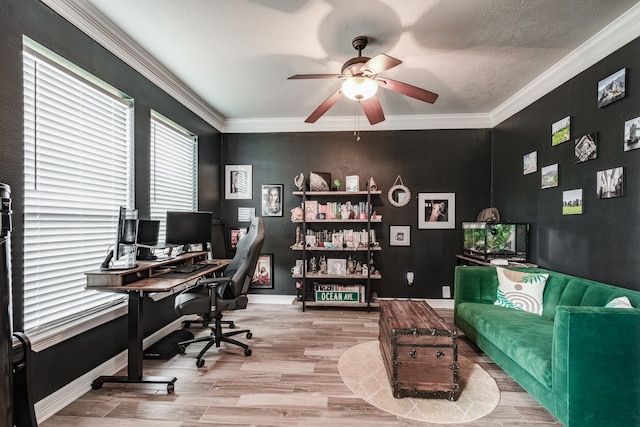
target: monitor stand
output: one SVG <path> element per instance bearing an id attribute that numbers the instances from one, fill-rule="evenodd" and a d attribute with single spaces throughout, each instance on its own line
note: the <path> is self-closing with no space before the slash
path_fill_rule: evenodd
<path id="1" fill-rule="evenodd" d="M 157 260 L 157 256 L 153 254 L 153 249 L 146 247 L 138 247 L 137 250 L 136 258 L 137 260 L 141 260 L 150 261 Z"/>

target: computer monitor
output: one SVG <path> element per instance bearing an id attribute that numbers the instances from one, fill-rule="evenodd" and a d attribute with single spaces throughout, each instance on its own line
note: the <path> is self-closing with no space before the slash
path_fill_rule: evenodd
<path id="1" fill-rule="evenodd" d="M 212 212 L 189 212 L 167 211 L 166 216 L 166 240 L 167 244 L 171 244 L 182 245 L 184 250 L 188 250 L 190 244 L 202 244 L 202 250 L 207 250 L 207 244 L 212 241 Z"/>
<path id="2" fill-rule="evenodd" d="M 136 260 L 156 260 L 157 256 L 153 254 L 154 249 L 152 247 L 158 244 L 160 221 L 156 220 L 138 220 L 138 225 L 136 242 L 137 246 L 136 251 Z"/>
<path id="3" fill-rule="evenodd" d="M 121 205 L 119 212 L 116 235 L 113 253 L 114 263 L 108 268 L 135 268 L 135 248 L 138 220 L 138 214 L 137 210 L 127 208 Z"/>

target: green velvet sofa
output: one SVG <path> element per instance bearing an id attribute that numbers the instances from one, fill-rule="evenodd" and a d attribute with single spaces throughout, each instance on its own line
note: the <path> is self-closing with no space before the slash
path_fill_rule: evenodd
<path id="1" fill-rule="evenodd" d="M 454 317 L 456 326 L 495 362 L 567 427 L 619 427 L 640 426 L 640 307 L 640 292 L 538 268 L 525 270 L 549 274 L 543 297 L 543 313 L 539 315 L 495 305 L 498 282 L 496 269 L 492 267 L 458 266 L 455 270 Z M 626 295 L 634 308 L 604 308 L 610 299 Z"/>

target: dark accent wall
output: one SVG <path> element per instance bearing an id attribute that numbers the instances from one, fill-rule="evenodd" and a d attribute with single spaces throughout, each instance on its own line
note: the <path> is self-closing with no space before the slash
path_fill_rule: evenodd
<path id="1" fill-rule="evenodd" d="M 206 184 L 199 187 L 199 209 L 212 211 L 216 217 L 220 217 L 220 168 L 221 134 L 174 99 L 88 37 L 37 0 L 0 0 L 0 144 L 2 156 L 0 163 L 0 182 L 8 183 L 12 190 L 14 230 L 12 240 L 14 330 L 23 330 L 23 287 L 22 279 L 23 257 L 23 135 L 22 34 L 27 36 L 131 96 L 135 101 L 135 157 L 136 179 L 135 185 L 136 205 L 144 219 L 149 213 L 149 122 L 151 109 L 155 110 L 199 136 L 199 181 Z M 33 360 L 34 399 L 38 401 L 90 370 L 126 349 L 126 318 L 123 317 L 35 354 Z M 173 311 L 172 297 L 157 302 L 145 301 L 145 337 L 177 318 Z"/>
<path id="2" fill-rule="evenodd" d="M 460 253 L 462 242 L 461 221 L 475 220 L 479 211 L 489 206 L 491 130 L 432 130 L 428 131 L 396 131 L 362 132 L 360 141 L 356 141 L 352 132 L 308 133 L 223 134 L 223 164 L 253 165 L 253 200 L 225 200 L 223 212 L 227 227 L 246 226 L 237 222 L 237 207 L 254 207 L 259 216 L 261 184 L 284 184 L 284 217 L 265 217 L 266 236 L 263 253 L 274 253 L 274 290 L 256 290 L 255 293 L 295 294 L 295 283 L 291 276 L 290 269 L 302 254 L 288 249 L 295 241 L 296 224 L 290 222 L 290 210 L 301 203 L 301 197 L 291 195 L 295 188 L 293 178 L 302 171 L 308 179 L 310 171 L 329 172 L 344 183 L 346 175 L 360 175 L 360 189 L 365 189 L 366 180 L 372 176 L 384 194 L 373 198 L 376 213 L 383 215 L 382 223 L 373 225 L 382 246 L 382 252 L 375 253 L 375 261 L 384 279 L 373 281 L 373 289 L 380 297 L 403 297 L 442 298 L 442 285 L 452 285 L 455 254 Z M 456 210 L 455 215 L 456 228 L 452 230 L 426 230 L 417 228 L 417 194 L 426 193 L 455 193 Z M 412 194 L 411 203 L 401 208 L 390 205 L 386 194 L 399 174 Z M 389 225 L 411 225 L 411 247 L 389 246 Z M 327 229 L 353 228 L 357 230 L 362 226 L 344 224 L 326 224 Z M 407 287 L 405 276 L 407 271 L 415 271 L 415 284 Z M 314 224 L 314 229 L 323 229 L 322 224 Z"/>
<path id="3" fill-rule="evenodd" d="M 531 259 L 545 268 L 633 289 L 640 290 L 640 264 L 637 257 L 640 249 L 640 149 L 624 152 L 623 147 L 624 122 L 640 116 L 640 40 L 635 40 L 607 57 L 501 124 L 494 129 L 493 160 L 493 201 L 505 219 L 531 223 Z M 625 67 L 627 68 L 626 97 L 602 108 L 597 107 L 597 85 L 599 81 Z M 596 195 L 596 172 L 620 166 L 624 168 L 624 197 L 599 200 Z M 595 132 L 598 136 L 598 158 L 579 164 L 574 163 L 574 140 L 584 134 Z M 562 191 L 583 188 L 583 215 L 562 215 Z M 551 124 L 567 116 L 571 116 L 571 140 L 551 147 Z M 540 168 L 555 163 L 559 165 L 559 186 L 542 190 Z M 523 154 L 538 151 L 538 172 L 528 175 L 522 173 Z"/>

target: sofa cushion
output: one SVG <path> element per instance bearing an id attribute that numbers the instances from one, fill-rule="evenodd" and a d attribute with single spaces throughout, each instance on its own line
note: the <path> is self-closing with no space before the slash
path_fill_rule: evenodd
<path id="1" fill-rule="evenodd" d="M 496 305 L 477 303 L 461 303 L 456 308 L 456 315 L 474 328 L 478 334 L 482 336 L 524 369 L 550 391 L 552 380 L 551 372 L 553 333 L 553 321 L 545 317 L 522 311 L 510 309 Z"/>
<path id="2" fill-rule="evenodd" d="M 613 299 L 606 304 L 605 307 L 610 308 L 633 308 L 630 301 L 629 300 L 626 296 L 621 296 L 623 297 L 618 297 Z"/>
<path id="3" fill-rule="evenodd" d="M 513 308 L 541 315 L 542 313 L 542 303 L 545 285 L 549 275 L 547 274 L 523 271 L 517 271 L 500 268 L 496 268 L 499 284 L 497 292 L 497 300 L 494 304 L 509 308 Z"/>

